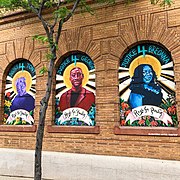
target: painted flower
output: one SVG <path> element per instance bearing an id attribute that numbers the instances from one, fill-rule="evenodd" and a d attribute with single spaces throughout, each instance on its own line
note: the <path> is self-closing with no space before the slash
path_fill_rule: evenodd
<path id="1" fill-rule="evenodd" d="M 8 98 L 12 95 L 11 94 L 10 92 L 7 92 L 6 95 Z"/>
<path id="2" fill-rule="evenodd" d="M 22 124 L 26 124 L 26 121 L 24 120 L 22 120 Z"/>
<path id="3" fill-rule="evenodd" d="M 126 116 L 132 111 L 130 110 L 129 110 L 125 112 L 125 116 Z"/>
<path id="4" fill-rule="evenodd" d="M 19 122 L 21 120 L 20 117 L 16 117 L 16 122 Z"/>
<path id="5" fill-rule="evenodd" d="M 4 114 L 4 116 L 7 120 L 8 117 L 8 114 Z"/>
<path id="6" fill-rule="evenodd" d="M 125 120 L 121 120 L 121 126 L 124 126 L 126 124 Z"/>
<path id="7" fill-rule="evenodd" d="M 150 122 L 151 126 L 157 126 L 159 124 L 155 121 L 151 121 L 153 122 Z"/>
<path id="8" fill-rule="evenodd" d="M 5 119 L 4 117 L 3 122 L 6 123 L 6 118 Z"/>
<path id="9" fill-rule="evenodd" d="M 127 103 L 123 102 L 121 104 L 122 110 L 124 110 L 128 108 L 129 106 Z"/>
<path id="10" fill-rule="evenodd" d="M 140 125 L 144 125 L 145 121 L 145 120 L 142 119 L 138 121 L 139 126 Z"/>
<path id="11" fill-rule="evenodd" d="M 176 109 L 175 105 L 172 106 L 168 108 L 168 113 L 174 115 L 176 114 Z"/>
<path id="12" fill-rule="evenodd" d="M 5 99 L 5 104 L 4 102 L 5 106 L 10 107 L 11 106 L 11 102 L 6 100 Z"/>

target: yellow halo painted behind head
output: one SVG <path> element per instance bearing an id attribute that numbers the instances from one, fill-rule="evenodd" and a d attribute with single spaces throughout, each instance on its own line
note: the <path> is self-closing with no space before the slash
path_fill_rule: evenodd
<path id="1" fill-rule="evenodd" d="M 145 57 L 141 56 L 138 57 L 134 59 L 131 63 L 129 67 L 129 73 L 131 78 L 134 74 L 134 71 L 136 67 L 142 64 L 147 64 L 151 65 L 156 74 L 157 78 L 159 78 L 161 74 L 161 65 L 158 59 L 150 55 L 145 55 Z"/>
<path id="2" fill-rule="evenodd" d="M 31 74 L 27 71 L 23 70 L 25 71 L 20 71 L 15 74 L 12 81 L 12 86 L 13 90 L 17 95 L 16 84 L 15 83 L 18 78 L 23 77 L 26 79 L 26 91 L 27 93 L 30 89 L 32 84 L 32 79 Z"/>
<path id="3" fill-rule="evenodd" d="M 89 71 L 87 67 L 84 63 L 77 62 L 76 65 L 73 63 L 68 66 L 65 70 L 63 74 L 63 77 L 64 83 L 66 86 L 66 87 L 70 89 L 71 87 L 72 89 L 72 85 L 70 79 L 70 72 L 73 68 L 77 67 L 81 68 L 82 72 L 83 72 L 84 76 L 82 83 L 82 86 L 85 86 L 87 83 L 89 79 Z"/>

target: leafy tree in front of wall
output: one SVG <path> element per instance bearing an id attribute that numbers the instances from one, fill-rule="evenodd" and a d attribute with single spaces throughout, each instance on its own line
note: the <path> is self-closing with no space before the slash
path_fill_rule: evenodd
<path id="1" fill-rule="evenodd" d="M 42 172 L 41 171 L 41 160 L 42 146 L 44 131 L 45 118 L 52 87 L 52 78 L 54 66 L 54 63 L 57 58 L 56 54 L 57 52 L 58 43 L 60 38 L 63 25 L 65 23 L 72 17 L 75 11 L 79 7 L 83 11 L 87 11 L 93 14 L 92 10 L 88 4 L 91 1 L 87 0 L 0 0 L 0 9 L 2 13 L 6 11 L 10 11 L 20 9 L 24 9 L 33 13 L 38 17 L 41 22 L 47 36 L 41 36 L 37 35 L 33 37 L 39 40 L 43 43 L 48 43 L 49 48 L 50 52 L 47 56 L 49 59 L 49 68 L 43 67 L 39 73 L 43 73 L 47 72 L 48 74 L 46 90 L 45 94 L 40 103 L 41 105 L 39 113 L 39 124 L 37 132 L 36 140 L 35 159 L 35 166 L 34 179 L 39 180 L 41 179 Z M 168 5 L 170 6 L 172 2 L 171 0 L 149 0 L 153 4 L 159 4 L 162 6 Z M 52 17 L 50 22 L 46 19 L 43 13 L 46 8 L 50 8 L 52 11 Z M 109 3 L 107 4 L 115 3 L 115 0 L 94 0 L 93 3 Z M 124 3 L 128 4 L 132 0 L 124 0 Z"/>

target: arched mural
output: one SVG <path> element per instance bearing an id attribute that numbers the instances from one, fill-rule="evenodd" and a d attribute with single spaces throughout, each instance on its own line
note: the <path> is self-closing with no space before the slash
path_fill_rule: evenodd
<path id="1" fill-rule="evenodd" d="M 56 78 L 56 103 L 55 120 L 55 124 L 58 125 L 81 126 L 95 126 L 95 115 L 96 111 L 95 104 L 95 70 L 94 63 L 89 56 L 83 53 L 71 53 L 70 55 L 63 58 L 57 69 Z"/>
<path id="2" fill-rule="evenodd" d="M 120 61 L 119 74 L 119 82 L 120 104 L 120 124 L 123 126 L 149 126 L 172 127 L 177 127 L 178 125 L 176 108 L 175 97 L 175 88 L 174 75 L 173 62 L 169 51 L 164 47 L 158 44 L 151 42 L 145 43 L 140 43 L 134 46 L 125 53 L 123 57 Z"/>
<path id="3" fill-rule="evenodd" d="M 34 67 L 29 61 L 25 60 L 21 60 L 17 62 L 10 68 L 6 78 L 5 92 L 4 113 L 4 117 L 3 124 L 12 125 L 30 125 L 34 124 L 34 117 L 33 117 L 35 105 L 35 97 L 36 89 L 35 91 L 36 77 L 35 69 Z"/>

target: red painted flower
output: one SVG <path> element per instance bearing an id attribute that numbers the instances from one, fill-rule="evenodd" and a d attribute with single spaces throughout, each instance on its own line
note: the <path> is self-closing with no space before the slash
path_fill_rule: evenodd
<path id="1" fill-rule="evenodd" d="M 132 111 L 130 110 L 129 110 L 125 112 L 125 116 L 126 116 Z"/>
<path id="2" fill-rule="evenodd" d="M 121 120 L 121 126 L 124 126 L 126 124 L 125 120 Z"/>
<path id="3" fill-rule="evenodd" d="M 7 118 L 8 118 L 8 114 L 4 114 L 4 117 Z"/>
<path id="4" fill-rule="evenodd" d="M 140 125 L 143 125 L 145 122 L 146 121 L 142 119 L 138 121 L 139 126 Z"/>
<path id="5" fill-rule="evenodd" d="M 176 114 L 176 106 L 174 105 L 168 108 L 168 113 L 174 115 Z"/>
<path id="6" fill-rule="evenodd" d="M 122 110 L 124 110 L 130 106 L 126 103 L 124 102 L 123 102 L 121 104 Z"/>
<path id="7" fill-rule="evenodd" d="M 7 92 L 6 95 L 8 98 L 10 97 L 11 93 L 9 92 Z"/>
<path id="8" fill-rule="evenodd" d="M 151 126 L 157 126 L 159 124 L 155 121 L 153 121 L 149 124 L 151 124 Z"/>

